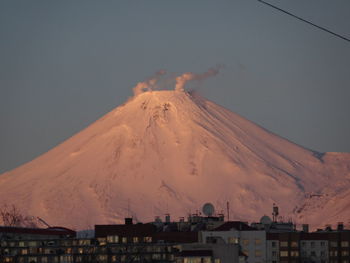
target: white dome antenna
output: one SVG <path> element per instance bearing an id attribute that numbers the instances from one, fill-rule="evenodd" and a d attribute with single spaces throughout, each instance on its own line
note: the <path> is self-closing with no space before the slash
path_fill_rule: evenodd
<path id="1" fill-rule="evenodd" d="M 212 216 L 215 212 L 214 206 L 210 203 L 205 203 L 202 208 L 202 212 L 207 216 Z"/>
<path id="2" fill-rule="evenodd" d="M 262 224 L 266 225 L 270 225 L 272 222 L 271 218 L 268 216 L 265 215 L 261 217 L 260 222 Z"/>

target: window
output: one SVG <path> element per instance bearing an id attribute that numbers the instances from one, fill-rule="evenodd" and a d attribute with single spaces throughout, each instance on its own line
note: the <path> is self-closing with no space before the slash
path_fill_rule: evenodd
<path id="1" fill-rule="evenodd" d="M 102 246 L 106 245 L 106 238 L 97 238 L 98 241 L 100 246 Z"/>
<path id="2" fill-rule="evenodd" d="M 345 250 L 344 249 L 341 253 L 342 256 L 349 256 L 349 251 Z"/>
<path id="3" fill-rule="evenodd" d="M 321 247 L 325 247 L 325 242 L 323 241 L 320 242 Z"/>
<path id="4" fill-rule="evenodd" d="M 288 247 L 288 242 L 286 241 L 280 241 L 280 247 Z"/>
<path id="5" fill-rule="evenodd" d="M 315 251 L 311 251 L 310 255 L 312 256 L 316 256 L 316 252 Z"/>
<path id="6" fill-rule="evenodd" d="M 341 243 L 341 247 L 349 247 L 349 242 L 347 241 L 342 241 Z"/>
<path id="7" fill-rule="evenodd" d="M 288 251 L 280 251 L 280 256 L 283 257 L 288 257 Z"/>
<path id="8" fill-rule="evenodd" d="M 338 245 L 337 241 L 331 241 L 330 243 L 330 247 L 338 247 Z"/>
<path id="9" fill-rule="evenodd" d="M 238 244 L 239 242 L 238 238 L 234 237 L 228 237 L 228 243 L 231 244 Z"/>
<path id="10" fill-rule="evenodd" d="M 61 242 L 61 246 L 71 246 L 72 244 L 72 240 L 62 240 Z"/>
<path id="11" fill-rule="evenodd" d="M 88 239 L 80 239 L 79 241 L 79 245 L 90 245 L 90 240 Z"/>
<path id="12" fill-rule="evenodd" d="M 314 248 L 315 246 L 315 242 L 312 241 L 311 244 L 311 248 Z"/>
<path id="13" fill-rule="evenodd" d="M 97 259 L 100 261 L 104 261 L 107 260 L 107 255 L 99 254 L 101 255 L 97 255 Z"/>
<path id="14" fill-rule="evenodd" d="M 33 247 L 30 247 L 29 249 L 29 253 L 32 254 L 37 254 L 37 248 Z"/>
<path id="15" fill-rule="evenodd" d="M 321 256 L 325 256 L 325 251 L 321 251 L 320 254 Z"/>
<path id="16" fill-rule="evenodd" d="M 299 251 L 291 251 L 290 255 L 291 253 L 291 257 L 299 257 Z"/>
<path id="17" fill-rule="evenodd" d="M 127 237 L 122 237 L 122 243 L 127 243 Z"/>
<path id="18" fill-rule="evenodd" d="M 262 255 L 262 251 L 260 250 L 255 250 L 255 257 L 261 257 Z"/>
<path id="19" fill-rule="evenodd" d="M 306 242 L 301 242 L 301 244 L 304 248 L 307 244 Z"/>
<path id="20" fill-rule="evenodd" d="M 276 257 L 277 255 L 277 251 L 272 251 L 272 257 Z"/>
<path id="21" fill-rule="evenodd" d="M 243 239 L 242 242 L 244 246 L 248 246 L 249 244 L 249 240 L 247 239 Z"/>
<path id="22" fill-rule="evenodd" d="M 29 241 L 28 244 L 29 247 L 36 247 L 37 246 L 37 242 L 33 241 Z"/>
<path id="23" fill-rule="evenodd" d="M 291 242 L 291 247 L 298 247 L 298 242 L 294 241 Z"/>
<path id="24" fill-rule="evenodd" d="M 153 254 L 152 257 L 153 260 L 160 260 L 161 259 L 161 255 L 159 254 Z M 186 258 L 183 259 L 186 260 Z"/>
<path id="25" fill-rule="evenodd" d="M 133 237 L 133 243 L 139 243 L 139 238 L 137 237 Z"/>
<path id="26" fill-rule="evenodd" d="M 338 256 L 338 251 L 333 251 L 331 250 L 330 252 L 330 256 Z"/>
<path id="27" fill-rule="evenodd" d="M 73 263 L 73 257 L 70 255 L 63 255 L 59 257 L 59 262 L 72 263 Z"/>
<path id="28" fill-rule="evenodd" d="M 152 241 L 152 237 L 144 237 L 144 242 L 149 243 L 153 242 Z"/>
<path id="29" fill-rule="evenodd" d="M 277 246 L 277 242 L 273 241 L 272 241 L 271 245 L 272 243 L 272 247 L 276 247 Z"/>
<path id="30" fill-rule="evenodd" d="M 107 242 L 110 243 L 118 243 L 119 241 L 119 237 L 116 235 L 112 236 L 107 236 Z"/>

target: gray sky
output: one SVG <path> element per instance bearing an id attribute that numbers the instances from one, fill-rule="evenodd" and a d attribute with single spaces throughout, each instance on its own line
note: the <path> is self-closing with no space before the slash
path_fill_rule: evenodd
<path id="1" fill-rule="evenodd" d="M 319 151 L 341 151 L 350 152 L 350 102 L 350 43 L 333 36 L 264 5 L 255 0 L 189 0 L 166 1 L 162 0 L 134 1 L 11 1 L 0 1 L 0 121 L 1 125 L 0 142 L 0 172 L 6 171 L 33 159 L 68 138 L 132 96 L 132 87 L 159 69 L 164 69 L 174 73 L 189 71 L 200 73 L 217 64 L 227 65 L 219 75 L 204 82 L 199 90 L 207 98 L 257 123 L 275 133 L 307 148 Z M 269 0 L 269 2 L 350 38 L 350 0 Z"/>

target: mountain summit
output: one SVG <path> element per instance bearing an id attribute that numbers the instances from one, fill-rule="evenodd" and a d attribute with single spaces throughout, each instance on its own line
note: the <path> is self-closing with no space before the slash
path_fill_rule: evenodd
<path id="1" fill-rule="evenodd" d="M 213 203 L 218 211 L 224 210 L 229 200 L 231 211 L 231 219 L 255 220 L 270 212 L 273 203 L 278 204 L 286 217 L 291 217 L 301 223 L 305 221 L 316 224 L 333 223 L 348 219 L 350 212 L 343 209 L 349 204 L 350 154 L 342 153 L 331 153 L 321 154 L 305 149 L 272 133 L 228 110 L 198 95 L 180 89 L 172 91 L 152 91 L 140 92 L 126 103 L 116 108 L 76 135 L 34 160 L 0 176 L 0 203 L 13 204 L 28 215 L 39 216 L 52 225 L 60 225 L 81 229 L 104 223 L 117 223 L 127 216 L 133 216 L 136 220 L 147 221 L 167 213 L 176 218 L 195 211 L 208 201 Z M 328 186 L 331 181 L 335 187 Z"/>

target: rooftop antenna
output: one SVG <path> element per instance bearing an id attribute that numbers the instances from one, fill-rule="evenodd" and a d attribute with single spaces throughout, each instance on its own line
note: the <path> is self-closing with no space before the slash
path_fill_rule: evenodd
<path id="1" fill-rule="evenodd" d="M 226 206 L 227 204 L 227 221 L 229 221 L 230 213 L 229 202 L 228 200 Z"/>
<path id="2" fill-rule="evenodd" d="M 272 214 L 273 218 L 273 222 L 277 222 L 277 218 L 279 214 L 279 210 L 278 206 L 274 203 L 273 204 L 273 210 Z"/>
<path id="3" fill-rule="evenodd" d="M 130 218 L 130 200 L 128 197 L 128 210 L 127 217 Z"/>

